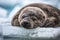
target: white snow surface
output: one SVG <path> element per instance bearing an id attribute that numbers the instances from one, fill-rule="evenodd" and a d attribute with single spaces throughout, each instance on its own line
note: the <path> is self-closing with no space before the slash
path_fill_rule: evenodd
<path id="1" fill-rule="evenodd" d="M 58 36 L 59 34 L 60 36 L 60 27 L 54 28 L 44 28 L 38 27 L 34 29 L 26 29 L 22 27 L 12 26 L 11 23 L 6 21 L 7 22 L 1 22 L 0 25 L 2 27 L 3 31 L 3 35 L 17 35 L 19 38 L 19 36 L 23 36 L 24 38 L 24 36 L 33 37 L 45 37 L 43 38 L 49 37 L 47 38 L 53 37 L 53 38 Z"/>

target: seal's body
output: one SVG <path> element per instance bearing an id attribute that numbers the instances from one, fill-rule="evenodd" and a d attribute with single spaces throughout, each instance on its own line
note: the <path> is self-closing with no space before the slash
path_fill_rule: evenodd
<path id="1" fill-rule="evenodd" d="M 25 28 L 29 28 L 27 29 L 34 28 L 35 28 L 39 26 L 42 27 L 56 27 L 60 26 L 60 10 L 50 5 L 41 3 L 33 3 L 35 4 L 30 4 L 26 6 L 19 10 L 13 18 L 11 23 L 12 23 L 13 26 L 23 26 Z"/>

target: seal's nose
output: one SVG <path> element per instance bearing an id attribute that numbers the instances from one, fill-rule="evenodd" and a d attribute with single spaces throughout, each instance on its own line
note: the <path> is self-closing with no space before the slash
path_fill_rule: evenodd
<path id="1" fill-rule="evenodd" d="M 28 28 L 32 25 L 28 22 L 22 22 L 21 26 L 22 25 L 24 28 Z"/>

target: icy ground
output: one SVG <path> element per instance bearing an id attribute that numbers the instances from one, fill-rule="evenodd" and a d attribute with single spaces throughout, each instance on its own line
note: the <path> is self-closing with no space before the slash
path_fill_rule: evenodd
<path id="1" fill-rule="evenodd" d="M 11 25 L 10 21 L 4 21 L 2 22 L 1 20 L 0 25 L 1 26 L 3 31 L 2 30 L 3 34 L 4 35 L 16 37 L 42 37 L 47 38 L 48 36 L 48 38 L 52 37 L 53 38 L 58 36 L 59 34 L 60 36 L 60 28 L 41 28 L 39 27 L 35 29 L 26 29 L 22 27 L 11 26 Z"/>

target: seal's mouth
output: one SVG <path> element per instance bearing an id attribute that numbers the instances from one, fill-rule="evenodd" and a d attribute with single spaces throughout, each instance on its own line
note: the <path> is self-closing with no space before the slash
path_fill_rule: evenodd
<path id="1" fill-rule="evenodd" d="M 21 25 L 22 26 L 25 28 L 30 28 L 31 26 L 32 25 L 28 22 L 22 22 Z"/>

